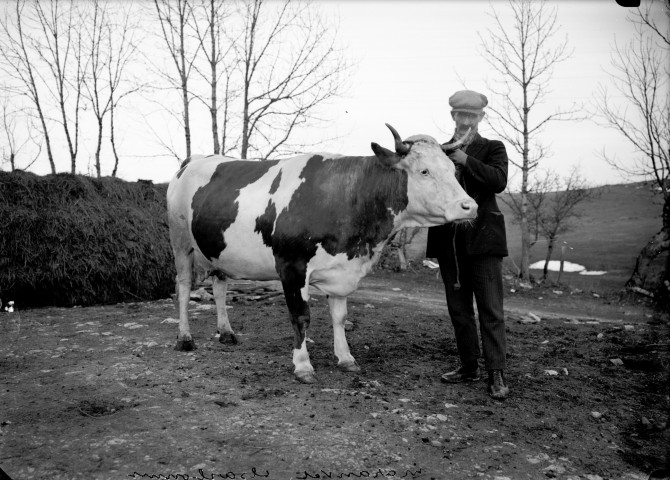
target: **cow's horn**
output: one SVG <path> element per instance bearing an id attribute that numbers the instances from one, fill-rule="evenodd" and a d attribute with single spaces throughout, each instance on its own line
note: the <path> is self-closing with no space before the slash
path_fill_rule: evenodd
<path id="1" fill-rule="evenodd" d="M 449 144 L 443 145 L 441 147 L 445 154 L 447 154 L 451 153 L 459 148 L 465 141 L 469 136 L 472 130 L 471 127 L 460 139 L 454 142 Z"/>
<path id="2" fill-rule="evenodd" d="M 407 154 L 411 148 L 403 142 L 400 136 L 396 130 L 389 123 L 384 124 L 387 126 L 393 135 L 395 142 L 395 147 L 396 153 L 403 155 Z"/>

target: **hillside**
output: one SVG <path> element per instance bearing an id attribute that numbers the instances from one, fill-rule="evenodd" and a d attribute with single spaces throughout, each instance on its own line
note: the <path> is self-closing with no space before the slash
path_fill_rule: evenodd
<path id="1" fill-rule="evenodd" d="M 584 201 L 580 209 L 583 217 L 571 220 L 574 227 L 571 232 L 561 237 L 551 259 L 559 260 L 562 241 L 568 242 L 564 260 L 585 266 L 590 271 L 607 271 L 603 276 L 587 276 L 576 273 L 564 273 L 561 281 L 577 287 L 589 290 L 621 289 L 631 275 L 637 256 L 642 248 L 661 227 L 662 197 L 649 183 L 635 183 L 604 186 L 600 188 L 600 195 Z M 514 269 L 514 263 L 519 264 L 520 256 L 520 235 L 519 226 L 514 221 L 510 210 L 502 200 L 498 202 L 506 218 L 508 246 L 511 255 L 505 261 L 505 265 L 510 271 Z M 531 250 L 531 263 L 545 259 L 547 242 L 540 239 Z M 425 247 L 425 231 L 415 239 L 410 256 L 414 258 L 422 257 Z M 556 280 L 558 272 L 550 272 L 550 278 Z M 537 276 L 541 275 L 541 270 L 532 270 L 531 273 Z"/>
<path id="2" fill-rule="evenodd" d="M 568 274 L 564 277 L 580 284 L 608 287 L 621 286 L 629 278 L 640 250 L 661 227 L 662 199 L 660 193 L 655 191 L 651 184 L 635 183 L 605 186 L 600 189 L 600 195 L 584 201 L 580 209 L 583 217 L 572 220 L 574 228 L 559 240 L 566 242 L 571 249 L 566 249 L 565 260 L 585 266 L 587 270 L 607 271 L 607 275 L 590 277 L 577 274 Z M 504 202 L 499 202 L 508 222 L 508 242 L 511 258 L 518 263 L 520 256 L 520 233 L 518 224 L 513 222 L 511 213 Z M 540 240 L 531 249 L 531 263 L 545 258 L 547 245 L 546 241 Z M 552 258 L 558 260 L 561 252 L 557 247 Z M 556 278 L 556 272 L 551 277 Z"/>

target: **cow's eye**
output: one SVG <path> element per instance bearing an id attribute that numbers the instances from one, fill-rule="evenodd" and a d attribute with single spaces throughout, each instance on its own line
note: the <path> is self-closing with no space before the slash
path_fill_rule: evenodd
<path id="1" fill-rule="evenodd" d="M 420 174 L 424 176 L 429 176 L 430 174 L 430 173 L 428 169 L 424 169 L 420 171 Z"/>

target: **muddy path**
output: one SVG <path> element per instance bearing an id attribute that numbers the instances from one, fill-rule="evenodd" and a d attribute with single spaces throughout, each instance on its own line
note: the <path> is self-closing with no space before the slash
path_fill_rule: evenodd
<path id="1" fill-rule="evenodd" d="M 667 435 L 668 328 L 642 307 L 606 304 L 588 296 L 555 297 L 507 298 L 511 398 L 501 403 L 487 398 L 484 382 L 456 386 L 441 384 L 438 376 L 457 362 L 456 348 L 439 288 L 430 278 L 371 276 L 350 301 L 349 316 L 354 328 L 347 333 L 351 349 L 363 371 L 355 375 L 336 369 L 326 298 L 316 295 L 310 301 L 312 316 L 309 351 L 320 382 L 308 386 L 293 380 L 291 360 L 292 334 L 280 295 L 259 301 L 232 300 L 229 317 L 242 342 L 235 346 L 220 345 L 214 338 L 215 312 L 211 302 L 191 302 L 192 328 L 198 349 L 189 353 L 173 351 L 177 330 L 172 300 L 73 309 L 49 308 L 0 315 L 0 380 L 0 466 L 12 479 L 249 478 L 290 479 L 318 478 L 523 479 L 644 479 L 663 465 Z M 541 319 L 540 323 L 524 324 L 518 317 L 531 308 Z"/>

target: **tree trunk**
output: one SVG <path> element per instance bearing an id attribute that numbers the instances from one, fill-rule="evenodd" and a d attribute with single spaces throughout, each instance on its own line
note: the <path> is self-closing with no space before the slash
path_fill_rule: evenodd
<path id="1" fill-rule="evenodd" d="M 103 123 L 102 118 L 98 118 L 98 130 L 97 145 L 95 155 L 95 163 L 97 178 L 101 178 L 101 165 L 100 156 L 102 140 L 103 130 Z"/>
<path id="2" fill-rule="evenodd" d="M 408 267 L 407 266 L 406 252 L 405 249 L 407 242 L 407 228 L 403 228 L 399 233 L 397 241 L 398 243 L 397 248 L 397 252 L 399 264 L 399 271 L 406 271 Z"/>
<path id="3" fill-rule="evenodd" d="M 664 271 L 660 284 L 656 292 L 657 305 L 666 311 L 670 311 L 670 253 L 666 253 L 666 259 Z M 665 237 L 667 240 L 670 236 L 670 194 L 666 193 L 663 211 L 663 229 L 665 232 Z M 670 449 L 668 449 L 668 455 L 665 460 L 670 463 Z"/>
<path id="4" fill-rule="evenodd" d="M 210 3 L 210 30 L 211 52 L 211 104 L 210 108 L 212 133 L 213 137 L 213 154 L 220 154 L 220 147 L 218 135 L 218 127 L 217 118 L 218 114 L 217 99 L 217 73 L 216 50 L 215 14 L 215 6 L 213 0 Z"/>
<path id="5" fill-rule="evenodd" d="M 524 83 L 523 90 L 523 131 L 522 174 L 521 197 L 521 220 L 520 224 L 521 232 L 521 249 L 520 278 L 526 280 L 530 280 L 529 264 L 530 250 L 530 229 L 528 223 L 528 185 L 530 169 L 529 150 L 529 142 L 528 121 L 529 111 L 527 95 L 527 84 Z M 524 82 L 526 78 L 525 61 L 522 67 Z M 522 53 L 524 47 L 522 44 Z"/>
<path id="6" fill-rule="evenodd" d="M 118 168 L 119 160 L 118 154 L 116 149 L 114 131 L 115 133 L 114 118 L 114 113 L 115 107 L 113 97 L 110 100 L 110 141 L 115 161 L 112 173 L 112 177 L 116 177 Z"/>
<path id="7" fill-rule="evenodd" d="M 544 266 L 543 271 L 543 280 L 546 280 L 548 276 L 548 266 L 552 256 L 555 240 L 553 237 L 549 239 L 547 248 L 547 252 Z"/>
<path id="8" fill-rule="evenodd" d="M 182 90 L 184 111 L 183 115 L 184 121 L 185 145 L 186 149 L 186 158 L 191 158 L 191 141 L 190 122 L 189 107 L 188 90 L 188 86 L 186 77 L 182 77 Z"/>
<path id="9" fill-rule="evenodd" d="M 179 51 L 181 67 L 180 71 L 183 106 L 184 110 L 183 112 L 186 158 L 191 158 L 191 142 L 190 119 L 189 105 L 188 88 L 188 81 L 186 59 L 185 33 L 184 28 L 185 22 L 184 18 L 180 18 L 180 51 Z"/>
<path id="10" fill-rule="evenodd" d="M 558 278 L 556 282 L 560 284 L 562 276 L 564 269 L 565 253 L 565 249 L 566 249 L 565 245 L 561 245 L 560 256 L 560 264 Z"/>
<path id="11" fill-rule="evenodd" d="M 665 199 L 663 211 L 663 226 L 661 230 L 653 236 L 637 257 L 634 270 L 630 278 L 626 283 L 626 288 L 639 288 L 651 292 L 655 291 L 663 297 L 667 297 L 667 293 L 668 287 L 664 288 L 664 281 L 670 281 L 670 255 L 667 254 L 670 249 L 670 194 Z M 655 271 L 654 267 L 658 268 L 656 260 L 660 255 L 665 253 L 668 257 L 663 264 L 663 272 L 659 275 Z M 668 298 L 663 298 L 659 301 L 664 302 Z"/>
<path id="12" fill-rule="evenodd" d="M 76 171 L 76 151 L 72 141 L 65 108 L 65 102 L 63 94 L 61 89 L 59 104 L 63 123 L 64 132 L 70 154 L 71 168 L 71 174 L 75 175 Z"/>
<path id="13" fill-rule="evenodd" d="M 667 252 L 670 245 L 670 238 L 666 229 L 663 229 L 656 233 L 638 255 L 633 273 L 630 278 L 626 283 L 627 288 L 635 287 L 642 288 L 646 290 L 651 290 L 657 286 L 649 283 L 655 283 L 652 278 L 648 278 L 650 273 L 651 267 L 657 257 L 663 252 Z"/>
<path id="14" fill-rule="evenodd" d="M 56 174 L 56 170 L 55 163 L 52 152 L 50 138 L 46 123 L 40 103 L 36 93 L 35 96 L 35 102 L 38 113 L 42 127 L 44 135 L 47 150 L 47 154 L 51 169 L 51 174 Z"/>
<path id="15" fill-rule="evenodd" d="M 249 116 L 249 103 L 248 99 L 249 95 L 249 86 L 248 82 L 245 82 L 244 95 L 243 118 L 242 133 L 241 156 L 242 159 L 247 159 L 247 153 L 249 142 L 249 125 L 250 121 Z"/>
<path id="16" fill-rule="evenodd" d="M 520 223 L 521 237 L 521 255 L 519 275 L 520 278 L 526 280 L 530 279 L 529 267 L 530 263 L 529 259 L 530 255 L 530 234 L 527 216 L 527 206 L 526 193 L 522 191 L 522 215 Z"/>
<path id="17" fill-rule="evenodd" d="M 255 0 L 252 12 L 246 12 L 252 17 L 247 19 L 247 29 L 245 42 L 244 75 L 243 107 L 241 157 L 243 159 L 247 159 L 249 144 L 249 138 L 251 134 L 250 125 L 251 120 L 249 115 L 250 105 L 250 91 L 252 82 L 253 70 L 252 66 L 255 43 L 256 26 L 262 2 L 262 0 Z"/>

